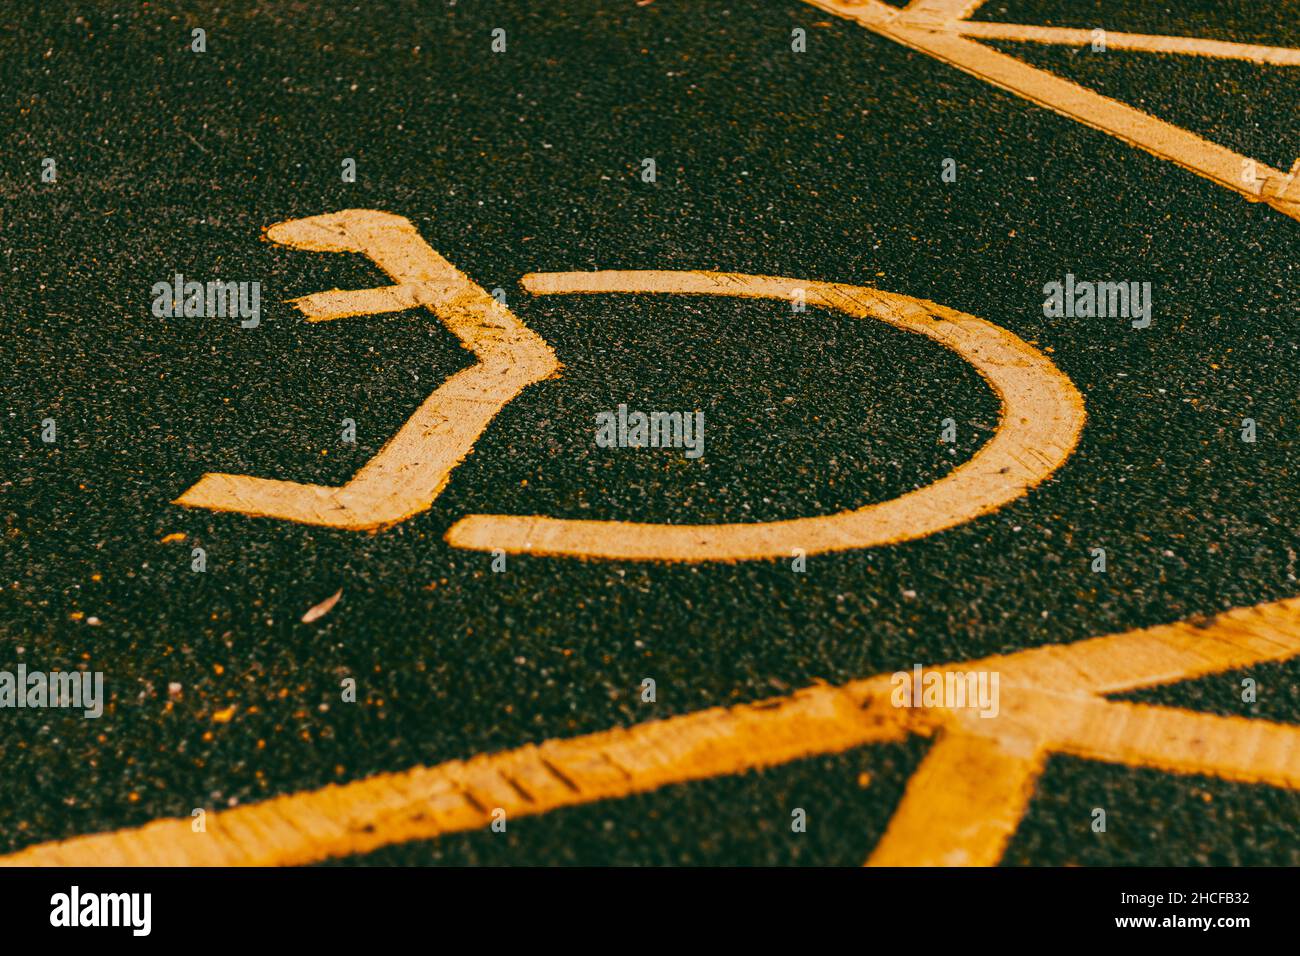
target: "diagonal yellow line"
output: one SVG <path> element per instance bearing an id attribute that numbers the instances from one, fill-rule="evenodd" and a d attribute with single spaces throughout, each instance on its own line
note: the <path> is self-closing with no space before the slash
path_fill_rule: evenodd
<path id="1" fill-rule="evenodd" d="M 1052 749 L 1079 757 L 1182 773 L 1199 773 L 1236 781 L 1300 789 L 1300 726 L 1286 725 L 1258 719 L 1219 716 L 1176 709 L 1117 702 L 1094 701 L 1080 708 L 1072 727 L 1062 729 Z"/>
<path id="2" fill-rule="evenodd" d="M 994 738 L 946 732 L 936 741 L 907 785 L 902 801 L 867 863 L 871 866 L 995 866 L 1028 805 L 1046 756 L 1030 743 L 1015 749 Z"/>
<path id="3" fill-rule="evenodd" d="M 1300 221 L 1300 197 L 1285 173 L 1120 102 L 950 31 L 957 29 L 954 18 L 940 15 L 951 5 L 939 4 L 940 9 L 932 16 L 927 5 L 914 4 L 902 12 L 877 0 L 804 0 L 822 10 L 855 21 L 877 33 L 977 77 L 993 85 L 1180 166 L 1256 202 L 1263 202 L 1286 215 Z"/>
<path id="4" fill-rule="evenodd" d="M 1300 598 L 1230 612 L 1201 626 L 1176 624 L 950 665 L 947 670 L 996 671 L 1002 675 L 1002 713 L 986 720 L 967 710 L 894 707 L 889 674 L 834 687 L 819 685 L 770 701 L 694 713 L 619 729 L 308 791 L 207 815 L 207 831 L 194 833 L 189 819 L 161 820 L 136 828 L 37 845 L 0 858 L 0 865 L 266 865 L 301 864 L 488 825 L 497 806 L 513 817 L 640 793 L 675 784 L 782 764 L 796 759 L 901 739 L 911 733 L 940 734 L 920 778 L 910 784 L 898 818 L 871 861 L 993 863 L 1022 812 L 1043 754 L 1055 751 L 1187 773 L 1204 773 L 1279 786 L 1300 787 L 1300 752 L 1296 728 L 1104 701 L 1098 693 L 1182 679 L 1300 654 Z M 900 835 L 921 833 L 927 825 L 935 832 L 929 845 L 916 844 L 909 859 Z M 959 799 L 950 798 L 960 769 L 967 792 Z M 1134 675 L 1120 677 L 1127 663 Z"/>
<path id="5" fill-rule="evenodd" d="M 1107 49 L 1114 49 L 1167 54 L 1195 55 L 1214 58 L 1239 59 L 1262 65 L 1291 66 L 1300 65 L 1300 49 L 1179 36 L 1150 35 L 1104 30 Z M 945 31 L 979 39 L 993 39 L 1057 45 L 1086 46 L 1093 41 L 1092 29 L 1052 27 L 977 21 L 963 21 L 943 27 Z"/>
<path id="6" fill-rule="evenodd" d="M 1234 610 L 1212 619 L 1176 622 L 1064 645 L 1056 645 L 955 666 L 960 669 L 1000 670 L 1004 684 L 1028 686 L 1042 692 L 1084 692 L 1097 695 L 1114 694 L 1150 686 L 1188 680 L 1261 662 L 1285 660 L 1300 654 L 1300 597 Z"/>
<path id="7" fill-rule="evenodd" d="M 913 0 L 902 11 L 891 7 L 889 13 L 908 22 L 934 22 L 943 23 L 964 20 L 973 14 L 984 4 L 985 0 Z"/>
<path id="8" fill-rule="evenodd" d="M 775 701 L 699 712 L 677 718 L 448 763 L 277 798 L 256 804 L 207 814 L 205 833 L 194 833 L 189 819 L 160 820 L 142 827 L 35 846 L 0 859 L 0 865 L 293 865 L 368 851 L 378 847 L 488 825 L 493 809 L 502 807 L 510 818 L 651 790 L 674 783 L 738 773 L 803 757 L 904 738 L 904 713 L 887 705 L 888 681 L 864 681 L 841 688 L 815 687 Z"/>
<path id="9" fill-rule="evenodd" d="M 905 24 L 981 38 L 1080 46 L 1092 43 L 1094 29 L 1051 27 L 1013 23 L 968 20 L 987 0 L 914 0 L 903 10 L 891 8 L 878 14 Z M 1242 59 L 1265 65 L 1300 65 L 1300 49 L 1179 36 L 1137 34 L 1105 29 L 1106 47 L 1151 52 Z M 842 5 L 854 5 L 851 1 Z"/>

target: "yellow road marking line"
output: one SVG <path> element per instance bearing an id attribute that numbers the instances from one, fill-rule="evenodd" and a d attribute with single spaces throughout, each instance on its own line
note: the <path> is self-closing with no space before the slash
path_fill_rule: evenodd
<path id="1" fill-rule="evenodd" d="M 1106 48 L 1158 53 L 1192 55 L 1245 60 L 1262 65 L 1292 66 L 1300 65 L 1300 49 L 1179 36 L 1138 34 L 1105 30 Z M 1085 46 L 1092 42 L 1093 34 L 1091 29 L 1035 26 L 1022 24 L 973 21 L 965 21 L 946 26 L 946 31 L 982 39 L 995 39 L 1058 45 Z"/>
<path id="2" fill-rule="evenodd" d="M 809 752 L 809 741 L 817 741 L 816 752 L 830 752 L 903 737 L 888 713 L 877 717 L 860 709 L 859 686 L 849 689 L 816 687 L 782 700 L 724 710 L 717 709 L 566 740 L 394 774 L 385 774 L 342 786 L 332 786 L 207 815 L 207 833 L 194 834 L 187 819 L 157 821 L 138 829 L 99 834 L 31 848 L 0 859 L 0 865 L 274 865 L 301 864 L 489 824 L 494 807 L 503 807 L 511 818 L 640 792 L 683 781 L 737 773 L 798 758 Z"/>
<path id="3" fill-rule="evenodd" d="M 913 0 L 904 9 L 889 7 L 890 14 L 908 22 L 931 22 L 944 23 L 966 19 L 982 6 L 985 0 Z"/>
<path id="4" fill-rule="evenodd" d="M 867 863 L 872 866 L 996 866 L 1030 802 L 1046 755 L 1037 749 L 1020 754 L 1007 751 L 999 741 L 985 737 L 941 733 L 908 783 L 903 798 Z"/>
<path id="5" fill-rule="evenodd" d="M 1165 159 L 1254 201 L 1263 202 L 1290 217 L 1300 220 L 1300 187 L 1286 173 L 1207 140 L 1184 129 L 955 33 L 966 29 L 967 24 L 957 22 L 978 7 L 979 3 L 920 0 L 901 11 L 876 0 L 805 0 L 817 8 L 858 23 L 879 34 L 928 55 L 1034 103 Z M 1248 167 L 1254 169 L 1254 176 L 1245 175 Z"/>
<path id="6" fill-rule="evenodd" d="M 663 271 L 610 271 L 530 274 L 520 280 L 527 291 L 539 295 L 583 293 L 676 293 L 790 300 L 793 289 L 804 289 L 807 304 L 830 307 L 860 318 L 876 318 L 898 328 L 922 334 L 957 352 L 979 371 L 1003 403 L 1000 425 L 994 436 L 971 459 L 931 485 L 890 500 L 843 513 L 761 523 L 697 525 L 674 525 L 529 516 L 469 515 L 452 526 L 445 537 L 452 546 L 470 549 L 633 560 L 695 561 L 788 558 L 797 547 L 807 554 L 869 547 L 915 539 L 976 518 L 1022 496 L 1061 466 L 1076 446 L 1085 418 L 1081 395 L 1049 359 L 1010 332 L 984 320 L 933 303 L 893 293 L 846 285 L 742 274 Z"/>
<path id="7" fill-rule="evenodd" d="M 692 714 L 356 781 L 208 814 L 206 833 L 193 833 L 190 819 L 164 819 L 139 827 L 36 845 L 1 858 L 0 865 L 289 865 L 367 852 L 383 846 L 486 826 L 499 806 L 512 818 L 744 771 L 920 734 L 938 736 L 869 862 L 995 864 L 1022 814 L 1046 755 L 1054 752 L 1300 790 L 1300 727 L 1105 700 L 1101 694 L 1183 680 L 1300 655 L 1300 598 L 1231 611 L 1201 626 L 1178 623 L 949 665 L 943 671 L 996 671 L 1002 676 L 999 715 L 985 719 L 966 709 L 893 707 L 889 674 L 834 687 L 818 685 L 782 698 Z"/>
<path id="8" fill-rule="evenodd" d="M 946 669 L 999 671 L 1003 691 L 1000 715 L 991 719 L 950 711 L 938 745 L 911 781 L 888 829 L 867 862 L 871 865 L 991 865 L 1000 860 L 1050 752 L 1172 772 L 1212 775 L 1235 781 L 1300 789 L 1300 727 L 1106 700 L 1102 695 L 1190 679 L 1300 654 L 1300 598 L 1224 614 L 1207 627 L 1184 622 L 988 659 Z"/>
<path id="9" fill-rule="evenodd" d="M 1089 704 L 1079 708 L 1076 719 L 1056 735 L 1061 752 L 1086 758 L 1183 773 L 1209 773 L 1221 778 L 1250 783 L 1263 783 L 1282 788 L 1300 789 L 1300 726 L 1281 725 L 1261 720 L 1193 713 L 1177 709 L 1124 703 Z"/>
<path id="10" fill-rule="evenodd" d="M 429 246 L 406 218 L 378 211 L 356 209 L 277 224 L 266 233 L 272 241 L 302 250 L 364 253 L 398 283 L 392 287 L 354 291 L 335 290 L 294 300 L 311 322 L 425 306 L 476 356 L 478 363 L 455 374 L 429 396 L 380 451 L 343 486 L 335 487 L 211 472 L 176 499 L 177 504 L 353 530 L 375 529 L 392 525 L 428 508 L 496 413 L 526 387 L 555 373 L 560 366 L 550 346 Z"/>

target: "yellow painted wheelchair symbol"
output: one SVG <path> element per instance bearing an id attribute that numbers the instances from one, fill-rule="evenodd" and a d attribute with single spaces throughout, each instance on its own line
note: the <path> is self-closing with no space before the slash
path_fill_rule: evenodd
<path id="1" fill-rule="evenodd" d="M 666 271 L 616 271 L 584 273 L 534 273 L 521 282 L 534 295 L 589 293 L 670 293 L 788 300 L 800 288 L 807 302 L 920 334 L 953 350 L 976 368 L 1001 400 L 1001 420 L 995 435 L 972 458 L 936 482 L 894 499 L 834 514 L 758 523 L 679 525 L 482 514 L 463 517 L 448 530 L 447 542 L 459 548 L 595 558 L 683 561 L 767 559 L 869 547 L 923 537 L 991 512 L 1029 491 L 1061 466 L 1076 446 L 1085 418 L 1081 395 L 1047 357 L 1010 332 L 975 316 L 908 296 L 855 286 L 743 274 Z M 325 292 L 294 300 L 310 322 L 423 307 L 430 309 L 479 360 L 436 389 L 380 451 L 345 485 L 332 487 L 243 475 L 207 474 L 175 501 L 179 504 L 351 530 L 381 530 L 428 509 L 495 414 L 528 386 L 558 373 L 561 367 L 550 346 L 428 245 L 406 218 L 373 210 L 347 210 L 274 225 L 266 234 L 273 241 L 305 250 L 359 252 L 369 257 L 397 283 L 370 290 Z"/>

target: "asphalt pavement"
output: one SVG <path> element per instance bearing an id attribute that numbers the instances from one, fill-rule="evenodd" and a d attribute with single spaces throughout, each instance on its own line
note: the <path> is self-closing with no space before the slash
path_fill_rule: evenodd
<path id="1" fill-rule="evenodd" d="M 98 721 L 59 711 L 1 711 L 0 852 L 448 761 L 906 669 L 1121 632 L 1299 595 L 1300 222 L 803 2 L 457 2 L 428 4 L 39 4 L 0 33 L 0 367 L 0 668 L 103 670 L 110 704 Z M 697 296 L 530 296 L 518 282 L 528 272 L 612 269 L 714 269 L 865 285 L 941 303 L 1005 327 L 1049 356 L 1082 394 L 1089 417 L 1079 447 L 1051 480 L 994 513 L 916 542 L 812 556 L 801 575 L 785 561 L 667 564 L 511 555 L 499 574 L 490 555 L 449 547 L 442 535 L 462 515 L 483 512 L 677 523 L 781 520 L 884 501 L 939 479 L 985 444 L 998 424 L 998 401 L 967 362 L 917 335 L 822 309 Z M 286 299 L 387 281 L 361 256 L 288 250 L 260 238 L 272 223 L 347 208 L 375 208 L 409 217 L 426 240 L 551 344 L 564 369 L 505 406 L 429 511 L 373 535 L 179 507 L 170 502 L 206 472 L 220 471 L 342 485 L 448 375 L 473 363 L 449 332 L 421 310 L 308 324 Z M 522 818 L 503 835 L 485 830 L 390 846 L 341 863 L 860 864 L 872 850 L 928 744 L 914 739 Z M 1029 865 L 1300 864 L 1300 793 L 1286 789 L 1053 756 L 1003 862 Z M 997 47 L 1285 169 L 1300 153 L 1295 68 L 1003 43 Z M 1230 4 L 1210 22 L 1187 0 L 1147 12 L 1101 4 L 989 3 L 978 18 L 1173 33 L 1299 46 L 1294 5 Z M 1140 692 L 1133 699 L 1284 724 L 1300 721 L 1300 664 L 1291 661 Z M 618 406 L 705 412 L 704 456 L 596 447 L 593 416 Z M 1123 318 L 1044 318 L 1043 285 L 1066 275 L 1152 283 L 1153 325 L 1137 331 Z M 175 275 L 262 282 L 262 321 L 153 316 L 151 287 Z M 339 604 L 312 624 L 303 612 L 341 588 Z M 1088 826 L 1095 806 L 1110 812 L 1104 838 Z M 807 809 L 808 832 L 790 832 L 791 807 Z M 1258 679 L 1258 702 L 1240 701 L 1244 676 Z M 1091 548 L 1107 549 L 1107 573 L 1092 573 Z M 792 28 L 807 29 L 807 53 L 790 51 Z M 343 418 L 357 422 L 356 445 L 339 441 Z M 952 417 L 958 442 L 939 442 L 940 422 Z M 56 159 L 57 181 L 41 182 L 42 158 Z M 206 53 L 189 50 L 193 28 L 206 30 Z M 341 182 L 342 159 L 356 159 L 356 183 Z M 339 700 L 344 679 L 357 681 L 357 703 Z M 656 159 L 657 182 L 642 181 L 642 159 Z"/>

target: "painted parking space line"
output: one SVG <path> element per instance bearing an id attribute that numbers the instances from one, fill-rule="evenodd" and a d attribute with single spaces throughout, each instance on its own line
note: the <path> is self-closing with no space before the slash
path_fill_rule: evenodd
<path id="1" fill-rule="evenodd" d="M 0 865 L 295 865 L 363 853 L 388 845 L 489 826 L 498 807 L 512 819 L 693 781 L 780 765 L 793 760 L 921 735 L 935 739 L 868 863 L 902 865 L 996 864 L 1029 802 L 1034 782 L 1051 753 L 1300 790 L 1300 726 L 1107 700 L 1108 695 L 1300 656 L 1300 598 L 1231 611 L 1207 622 L 1180 622 L 945 666 L 940 672 L 994 671 L 1001 675 L 1001 710 L 990 718 L 964 708 L 893 706 L 890 674 L 837 686 L 817 685 L 780 698 L 661 720 L 327 787 L 208 814 L 206 832 L 194 832 L 189 818 L 160 820 L 134 828 L 35 845 L 0 858 Z"/>
<path id="2" fill-rule="evenodd" d="M 1227 59 L 1238 59 L 1261 65 L 1284 66 L 1300 66 L 1300 49 L 1189 37 L 1140 34 L 1106 30 L 1105 41 L 1108 49 L 1127 50 L 1156 53 L 1190 55 Z M 1051 27 L 980 21 L 960 21 L 943 27 L 945 31 L 979 39 L 991 39 L 1079 47 L 1087 46 L 1095 38 L 1091 29 Z"/>
<path id="3" fill-rule="evenodd" d="M 1035 785 L 1047 756 L 1030 742 L 1019 752 L 999 740 L 977 735 L 940 733 L 909 781 L 904 796 L 867 863 L 871 866 L 994 866 L 1000 861 L 1005 846 L 1032 800 Z"/>
<path id="4" fill-rule="evenodd" d="M 1292 218 L 1300 220 L 1300 177 L 1229 149 L 1175 125 L 986 46 L 961 33 L 976 35 L 987 28 L 961 23 L 983 4 L 981 0 L 916 0 L 903 10 L 875 0 L 804 0 L 815 7 L 856 22 L 878 34 L 937 59 L 993 85 L 1180 166 L 1256 202 L 1262 202 Z M 1185 44 L 1162 51 L 1172 53 L 1205 53 L 1210 47 L 1191 49 Z"/>
<path id="5" fill-rule="evenodd" d="M 641 523 L 533 516 L 471 515 L 451 526 L 445 538 L 454 547 L 492 551 L 631 560 L 718 561 L 789 558 L 797 550 L 807 555 L 910 541 L 964 523 L 1016 500 L 1052 475 L 1076 448 L 1085 420 L 1083 401 L 1077 390 L 1046 356 L 1010 332 L 985 320 L 924 300 L 864 287 L 744 274 L 677 271 L 610 271 L 529 274 L 520 281 L 532 295 L 615 293 L 666 293 L 788 300 L 801 289 L 807 304 L 831 308 L 862 319 L 872 318 L 927 337 L 952 350 L 973 365 L 1001 400 L 1000 424 L 994 436 L 972 458 L 932 484 L 899 497 L 845 512 L 779 521 L 705 525 Z"/>

